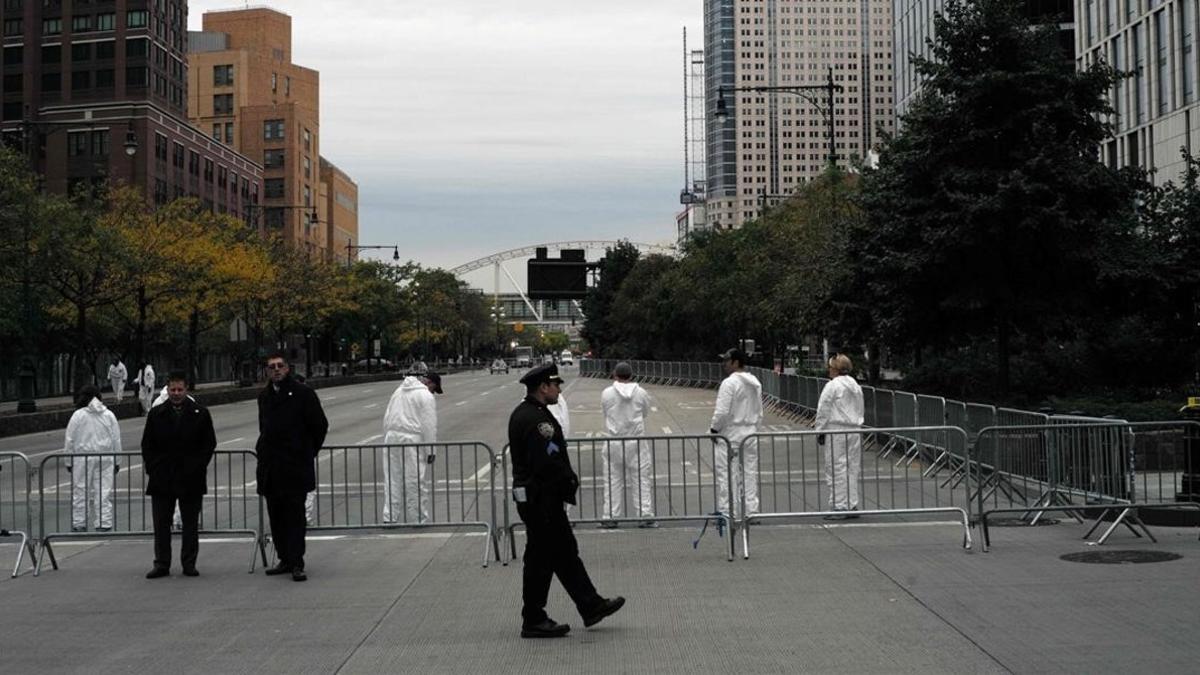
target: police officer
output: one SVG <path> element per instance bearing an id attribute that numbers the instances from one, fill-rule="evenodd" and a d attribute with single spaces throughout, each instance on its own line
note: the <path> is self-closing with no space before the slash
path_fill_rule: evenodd
<path id="1" fill-rule="evenodd" d="M 527 396 L 511 414 L 508 431 L 513 465 L 514 490 L 513 495 L 519 516 L 527 527 L 527 541 L 524 555 L 522 628 L 521 636 L 525 638 L 561 637 L 569 632 L 570 626 L 552 621 L 545 611 L 551 579 L 555 574 L 574 602 L 586 626 L 590 627 L 620 609 L 625 603 L 624 597 L 605 599 L 597 593 L 578 554 L 578 547 L 565 511 L 565 503 L 574 504 L 580 481 L 571 466 L 562 429 L 548 407 L 557 403 L 563 381 L 553 363 L 532 368 L 520 381 L 527 388 Z"/>

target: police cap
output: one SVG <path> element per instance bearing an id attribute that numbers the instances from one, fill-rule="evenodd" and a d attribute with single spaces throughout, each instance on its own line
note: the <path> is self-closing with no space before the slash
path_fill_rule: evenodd
<path id="1" fill-rule="evenodd" d="M 520 383 L 528 387 L 535 387 L 545 382 L 556 382 L 561 384 L 564 380 L 559 375 L 557 365 L 553 364 L 545 364 L 533 368 L 529 371 L 520 379 Z"/>

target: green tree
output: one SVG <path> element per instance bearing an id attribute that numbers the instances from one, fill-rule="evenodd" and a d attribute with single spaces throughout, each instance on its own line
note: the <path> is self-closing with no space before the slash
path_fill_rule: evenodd
<path id="1" fill-rule="evenodd" d="M 640 255 L 636 247 L 626 241 L 621 241 L 614 247 L 608 250 L 599 263 L 597 283 L 589 289 L 581 305 L 585 320 L 581 330 L 581 335 L 588 343 L 597 357 L 604 356 L 619 334 L 619 328 L 612 325 L 609 319 L 615 297 L 624 280 L 637 262 Z"/>

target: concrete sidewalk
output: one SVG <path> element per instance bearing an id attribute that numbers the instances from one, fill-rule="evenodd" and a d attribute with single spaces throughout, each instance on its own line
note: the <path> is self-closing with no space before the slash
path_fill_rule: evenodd
<path id="1" fill-rule="evenodd" d="M 1181 553 L 1182 560 L 1146 565 L 1082 565 L 1059 560 L 1061 554 L 1091 549 L 1078 540 L 1084 528 L 1073 524 L 997 531 L 992 554 L 963 553 L 954 524 L 862 522 L 838 525 L 770 525 L 754 529 L 754 558 L 728 563 L 713 532 L 693 551 L 696 528 L 577 530 L 584 559 L 601 594 L 627 596 L 627 608 L 598 626 L 586 630 L 557 582 L 551 592 L 550 615 L 574 626 L 566 639 L 533 641 L 518 638 L 521 565 L 478 567 L 479 536 L 433 533 L 312 538 L 308 550 L 309 582 L 245 573 L 245 542 L 202 543 L 199 578 L 142 579 L 151 559 L 150 541 L 59 545 L 62 569 L 0 582 L 0 652 L 6 672 L 215 672 L 228 673 L 563 672 L 762 673 L 799 672 L 1142 672 L 1193 671 L 1200 660 L 1200 642 L 1193 639 L 1200 624 L 1200 547 L 1195 530 L 1156 529 L 1157 546 L 1124 535 L 1105 549 L 1143 548 Z M 10 560 L 15 548 L 0 545 L 0 562 Z"/>

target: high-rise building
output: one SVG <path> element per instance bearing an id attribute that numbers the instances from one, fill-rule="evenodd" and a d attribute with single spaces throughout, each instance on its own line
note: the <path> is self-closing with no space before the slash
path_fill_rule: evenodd
<path id="1" fill-rule="evenodd" d="M 716 229 L 732 229 L 758 216 L 764 208 L 778 202 L 824 170 L 830 158 L 826 94 L 821 91 L 807 92 L 812 100 L 791 93 L 743 91 L 751 87 L 822 86 L 830 76 L 840 89 L 833 101 L 833 141 L 837 164 L 846 168 L 865 158 L 879 140 L 879 131 L 893 130 L 891 0 L 705 0 L 705 67 L 707 147 L 707 222 Z M 723 101 L 726 115 L 717 115 L 718 101 Z"/>
<path id="2" fill-rule="evenodd" d="M 183 0 L 114 0 L 94 2 L 51 0 L 4 0 L 0 7 L 3 77 L 0 86 L 0 131 L 6 143 L 28 154 L 32 168 L 43 177 L 45 190 L 63 193 L 119 181 L 138 186 L 159 205 L 187 195 L 213 210 L 250 218 L 255 210 L 262 178 L 261 167 L 233 149 L 215 143 L 191 127 L 186 118 L 187 68 L 187 3 Z"/>
<path id="3" fill-rule="evenodd" d="M 258 7 L 204 13 L 201 32 L 192 33 L 189 60 L 187 111 L 192 123 L 215 139 L 264 164 L 263 223 L 268 232 L 279 232 L 287 242 L 314 255 L 331 258 L 336 247 L 317 204 L 321 201 L 319 72 L 292 63 L 292 17 L 272 9 Z"/>
<path id="4" fill-rule="evenodd" d="M 344 260 L 348 262 L 356 258 L 356 250 L 352 247 L 359 244 L 358 231 L 358 186 L 350 177 L 322 156 L 320 160 L 320 173 L 321 223 L 325 226 L 329 260 Z"/>
<path id="5" fill-rule="evenodd" d="M 1154 171 L 1155 182 L 1178 181 L 1184 166 L 1180 151 L 1183 147 L 1194 153 L 1200 152 L 1200 80 L 1200 50 L 1196 44 L 1199 32 L 1197 0 L 1075 0 L 1075 10 L 1080 21 L 1077 37 L 1078 65 L 1083 68 L 1102 59 L 1118 70 L 1132 72 L 1132 76 L 1119 82 L 1110 93 L 1110 102 L 1115 112 L 1111 120 L 1115 130 L 1115 138 L 1105 143 L 1100 152 L 1101 159 L 1113 167 L 1138 166 Z"/>

